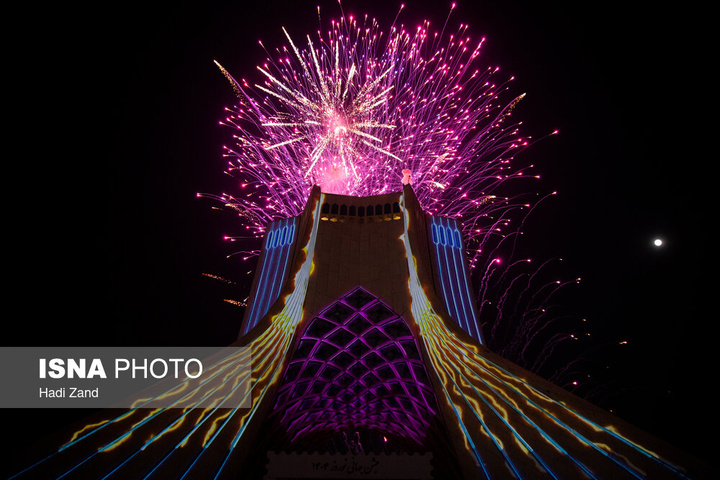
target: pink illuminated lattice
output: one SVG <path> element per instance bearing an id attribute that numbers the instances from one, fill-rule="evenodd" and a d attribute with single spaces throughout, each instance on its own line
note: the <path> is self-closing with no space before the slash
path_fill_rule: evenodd
<path id="1" fill-rule="evenodd" d="M 279 416 L 283 427 L 293 440 L 308 434 L 326 430 L 335 431 L 370 429 L 405 438 L 421 444 L 437 411 L 437 404 L 415 340 L 406 322 L 373 295 L 361 288 L 357 288 L 331 305 L 310 321 L 288 365 L 274 405 L 274 414 Z"/>

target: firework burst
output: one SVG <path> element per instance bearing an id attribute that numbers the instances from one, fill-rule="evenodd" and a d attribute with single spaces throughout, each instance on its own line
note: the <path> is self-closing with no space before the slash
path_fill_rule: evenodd
<path id="1" fill-rule="evenodd" d="M 412 30 L 395 23 L 386 34 L 374 20 L 343 17 L 300 42 L 283 29 L 288 44 L 275 50 L 258 69 L 258 82 L 238 81 L 218 63 L 237 93 L 238 103 L 222 123 L 235 129 L 235 145 L 224 149 L 229 160 L 227 172 L 238 179 L 243 194 L 215 196 L 219 200 L 238 211 L 255 235 L 261 236 L 268 221 L 301 213 L 312 185 L 320 185 L 324 192 L 356 196 L 375 195 L 399 190 L 403 183 L 411 183 L 423 208 L 431 214 L 461 219 L 472 269 L 478 264 L 481 253 L 491 238 L 508 234 L 512 212 L 531 209 L 531 204 L 501 189 L 512 179 L 532 177 L 512 164 L 513 156 L 529 145 L 530 138 L 519 134 L 519 124 L 510 122 L 511 112 L 523 95 L 508 94 L 511 78 L 496 81 L 500 68 L 481 65 L 479 58 L 484 39 L 472 37 L 462 23 L 454 33 L 433 31 L 428 20 Z"/>

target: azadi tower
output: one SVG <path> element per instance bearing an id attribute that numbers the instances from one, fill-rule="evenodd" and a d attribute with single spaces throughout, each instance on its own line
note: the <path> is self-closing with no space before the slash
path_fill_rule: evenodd
<path id="1" fill-rule="evenodd" d="M 490 351 L 482 341 L 459 228 L 453 219 L 434 217 L 423 212 L 409 184 L 400 192 L 364 198 L 325 194 L 314 187 L 303 214 L 269 224 L 246 312 L 236 343 L 251 357 L 252 381 L 245 394 L 251 396 L 250 408 L 231 407 L 221 401 L 213 408 L 144 408 L 102 412 L 85 426 L 41 453 L 13 478 L 284 479 L 328 478 L 417 479 L 710 479 L 710 472 L 693 458 Z M 223 385 L 239 383 L 232 370 L 236 357 L 219 363 Z"/>

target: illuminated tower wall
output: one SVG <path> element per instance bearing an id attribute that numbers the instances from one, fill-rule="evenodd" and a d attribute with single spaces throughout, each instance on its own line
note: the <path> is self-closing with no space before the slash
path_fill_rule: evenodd
<path id="1" fill-rule="evenodd" d="M 353 197 L 325 194 L 321 209 L 316 260 L 317 276 L 313 278 L 306 302 L 308 311 L 316 311 L 360 284 L 375 292 L 380 292 L 396 311 L 406 314 L 409 307 L 407 287 L 407 268 L 403 244 L 400 240 L 404 229 L 400 204 L 400 193 L 367 197 Z M 425 216 L 422 227 L 432 241 L 427 245 L 432 264 L 432 289 L 441 300 L 447 315 L 478 342 L 483 343 L 481 331 L 472 292 L 460 230 L 454 219 Z M 289 278 L 288 263 L 297 245 L 295 231 L 298 218 L 276 220 L 269 225 L 250 297 L 250 302 L 239 333 L 241 337 L 255 326 L 279 295 L 281 286 Z"/>
<path id="2" fill-rule="evenodd" d="M 378 478 L 463 478 L 470 479 L 545 478 L 661 479 L 710 478 L 692 458 L 490 351 L 482 342 L 459 231 L 453 219 L 431 217 L 421 209 L 410 185 L 401 192 L 369 197 L 349 197 L 326 194 L 314 187 L 302 215 L 269 224 L 247 310 L 235 346 L 245 346 L 252 355 L 251 408 L 170 409 L 106 412 L 14 478 L 122 478 L 222 479 L 251 478 L 320 478 L 319 472 L 296 467 L 302 458 L 329 452 L 338 438 L 364 434 L 366 455 L 354 455 L 352 460 L 388 461 L 388 470 Z M 291 474 L 274 472 L 283 463 L 292 467 Z M 232 384 L 238 379 L 228 374 L 223 380 Z M 393 461 L 406 463 L 393 471 Z M 395 455 L 386 455 L 382 448 L 390 448 Z"/>

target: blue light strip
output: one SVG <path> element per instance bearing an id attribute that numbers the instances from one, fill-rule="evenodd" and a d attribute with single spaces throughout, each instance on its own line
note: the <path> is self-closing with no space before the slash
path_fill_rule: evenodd
<path id="1" fill-rule="evenodd" d="M 446 255 L 449 253 L 452 260 L 452 269 L 448 266 L 453 284 L 453 290 L 457 299 L 456 301 L 460 306 L 458 309 L 458 318 L 462 318 L 465 325 L 465 330 L 470 333 L 469 316 L 468 310 L 470 309 L 469 300 L 461 288 L 461 276 L 464 276 L 461 251 L 462 246 L 459 240 L 460 234 L 454 221 L 451 227 L 449 218 L 444 220 L 449 224 L 446 227 L 447 241 L 450 248 L 446 248 Z M 460 263 L 460 267 L 458 271 L 458 259 Z"/>
<path id="2" fill-rule="evenodd" d="M 284 281 L 296 232 L 296 221 L 294 217 L 273 222 L 266 235 L 263 257 L 259 269 L 260 274 L 247 321 L 243 328 L 242 334 L 246 333 L 255 326 L 266 313 L 272 304 L 278 297 Z"/>
<path id="3" fill-rule="evenodd" d="M 452 317 L 464 330 L 468 331 L 467 324 L 465 316 L 461 314 L 458 305 L 462 300 L 456 293 L 455 285 L 457 280 L 456 272 L 451 271 L 449 255 L 453 254 L 452 236 L 448 236 L 449 228 L 445 226 L 442 218 L 432 217 L 432 221 L 436 226 L 438 230 L 436 249 L 436 256 L 438 269 L 444 272 L 443 279 L 443 292 L 447 309 Z"/>
<path id="4" fill-rule="evenodd" d="M 431 217 L 431 238 L 435 248 L 435 258 L 444 302 L 448 312 L 461 328 L 482 344 L 482 337 L 472 298 L 470 284 L 465 267 L 461 234 L 458 228 L 456 220 L 447 218 Z"/>

